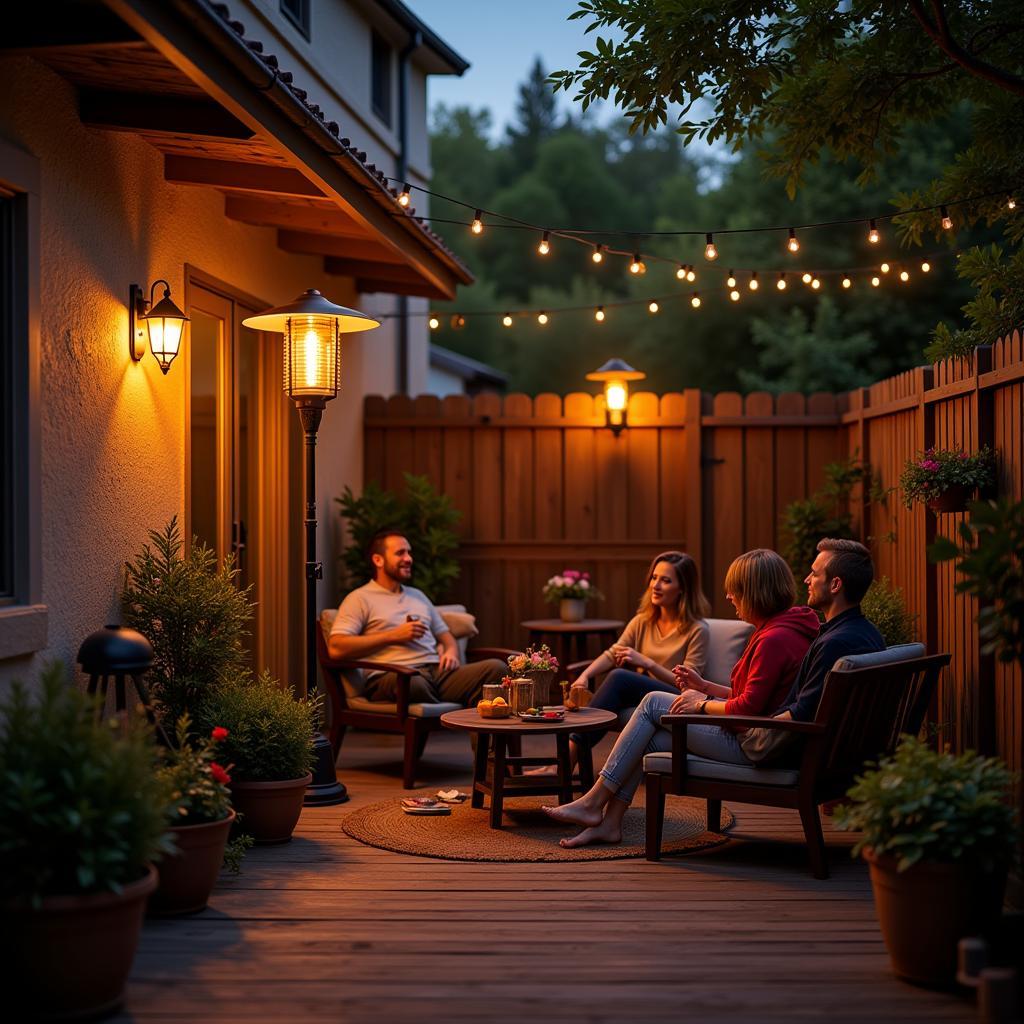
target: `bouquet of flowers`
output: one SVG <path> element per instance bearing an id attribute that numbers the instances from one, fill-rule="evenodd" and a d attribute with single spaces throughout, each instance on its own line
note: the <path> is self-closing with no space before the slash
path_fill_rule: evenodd
<path id="1" fill-rule="evenodd" d="M 231 795 L 228 786 L 231 780 L 228 770 L 216 760 L 218 746 L 228 738 L 228 729 L 215 727 L 208 738 L 193 747 L 191 740 L 189 715 L 183 714 L 176 723 L 176 745 L 165 752 L 165 763 L 158 771 L 158 776 L 167 788 L 170 798 L 169 818 L 172 826 L 190 825 L 222 820 L 231 813 Z"/>
<path id="2" fill-rule="evenodd" d="M 993 451 L 985 445 L 975 454 L 969 454 L 961 450 L 945 450 L 930 448 L 906 463 L 900 478 L 904 504 L 909 508 L 917 501 L 928 502 L 938 498 L 954 487 L 961 487 L 968 491 L 988 485 L 992 481 L 994 469 Z"/>
<path id="3" fill-rule="evenodd" d="M 525 652 L 513 654 L 508 657 L 508 664 L 514 676 L 522 676 L 526 673 L 531 672 L 557 671 L 559 664 L 557 659 L 546 644 L 542 644 L 539 648 L 527 647 Z"/>
<path id="4" fill-rule="evenodd" d="M 567 568 L 561 574 L 557 574 L 551 577 L 544 586 L 543 593 L 544 600 L 549 603 L 557 603 L 564 599 L 575 599 L 580 600 L 601 599 L 604 597 L 591 582 L 589 573 Z"/>

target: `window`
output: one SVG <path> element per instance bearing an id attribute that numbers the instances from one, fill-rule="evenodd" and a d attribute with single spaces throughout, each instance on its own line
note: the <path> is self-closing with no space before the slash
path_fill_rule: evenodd
<path id="1" fill-rule="evenodd" d="M 310 0 L 280 0 L 280 10 L 293 25 L 308 39 L 310 38 Z"/>
<path id="2" fill-rule="evenodd" d="M 392 49 L 385 39 L 374 31 L 372 35 L 371 86 L 371 103 L 373 111 L 389 128 L 392 124 Z"/>

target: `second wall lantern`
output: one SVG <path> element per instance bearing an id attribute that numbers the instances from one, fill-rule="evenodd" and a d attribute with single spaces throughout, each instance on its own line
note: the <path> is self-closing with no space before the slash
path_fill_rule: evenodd
<path id="1" fill-rule="evenodd" d="M 627 416 L 629 389 L 629 382 L 643 380 L 647 376 L 644 372 L 636 370 L 623 360 L 614 358 L 609 360 L 598 369 L 586 375 L 587 380 L 603 383 L 606 411 L 606 425 L 617 435 L 627 424 Z"/>
<path id="2" fill-rule="evenodd" d="M 131 284 L 129 305 L 130 331 L 130 353 L 133 361 L 140 361 L 145 353 L 147 342 L 163 373 L 167 372 L 179 352 L 184 325 L 189 319 L 170 298 L 170 285 L 166 280 L 158 279 L 151 287 L 148 301 L 142 286 Z M 163 298 L 153 305 L 156 287 L 164 284 Z"/>

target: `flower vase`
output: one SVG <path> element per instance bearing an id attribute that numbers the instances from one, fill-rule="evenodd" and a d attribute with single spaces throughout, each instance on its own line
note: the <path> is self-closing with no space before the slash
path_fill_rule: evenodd
<path id="1" fill-rule="evenodd" d="M 559 616 L 562 622 L 580 622 L 585 618 L 586 603 L 585 599 L 579 598 L 562 598 L 559 603 Z"/>
<path id="2" fill-rule="evenodd" d="M 547 670 L 533 669 L 522 673 L 527 677 L 531 679 L 533 684 L 533 706 L 540 708 L 550 702 L 551 687 L 555 680 L 557 673 L 553 670 Z"/>

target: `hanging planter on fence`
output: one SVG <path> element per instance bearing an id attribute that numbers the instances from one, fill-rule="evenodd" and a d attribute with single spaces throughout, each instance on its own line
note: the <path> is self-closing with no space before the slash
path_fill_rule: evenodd
<path id="1" fill-rule="evenodd" d="M 966 511 L 967 504 L 975 490 L 964 485 L 953 485 L 941 494 L 927 501 L 927 507 L 937 514 L 946 513 L 957 513 Z"/>
<path id="2" fill-rule="evenodd" d="M 904 504 L 910 509 L 915 502 L 923 502 L 935 513 L 965 512 L 969 500 L 976 490 L 990 486 L 994 479 L 994 453 L 986 446 L 973 455 L 958 449 L 948 450 L 929 448 L 906 463 L 900 478 Z"/>

